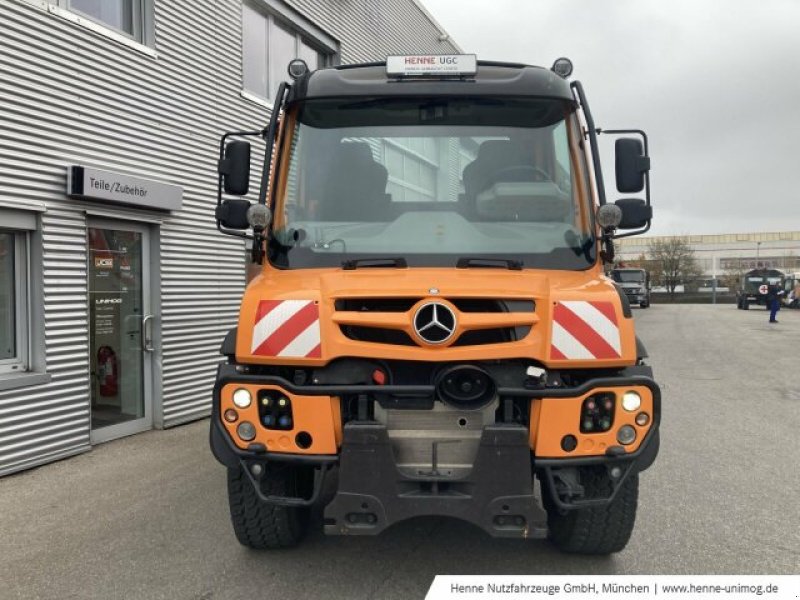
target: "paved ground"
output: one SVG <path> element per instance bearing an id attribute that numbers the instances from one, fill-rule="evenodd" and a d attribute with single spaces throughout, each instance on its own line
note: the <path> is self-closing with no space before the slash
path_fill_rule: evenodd
<path id="1" fill-rule="evenodd" d="M 764 310 L 738 311 L 732 306 L 658 306 L 634 313 L 665 394 L 661 453 L 654 467 L 642 477 L 639 521 L 628 549 L 613 558 L 585 558 L 560 555 L 547 543 L 492 540 L 479 531 L 454 521 L 428 519 L 393 528 L 378 538 L 327 538 L 317 532 L 300 549 L 276 553 L 253 553 L 236 544 L 228 520 L 223 470 L 210 456 L 206 442 L 206 421 L 164 432 L 153 432 L 100 446 L 90 453 L 0 480 L 0 598 L 353 598 L 422 598 L 435 573 L 638 573 L 791 574 L 800 572 L 800 433 L 800 311 L 781 311 L 779 325 L 768 325 Z"/>

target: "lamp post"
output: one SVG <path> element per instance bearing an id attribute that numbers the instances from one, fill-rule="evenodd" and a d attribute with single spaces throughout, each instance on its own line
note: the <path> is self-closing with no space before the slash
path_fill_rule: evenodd
<path id="1" fill-rule="evenodd" d="M 757 269 L 760 268 L 759 260 L 760 252 L 760 246 L 762 242 L 761 241 L 757 241 L 759 242 L 756 242 L 757 248 L 756 267 Z"/>

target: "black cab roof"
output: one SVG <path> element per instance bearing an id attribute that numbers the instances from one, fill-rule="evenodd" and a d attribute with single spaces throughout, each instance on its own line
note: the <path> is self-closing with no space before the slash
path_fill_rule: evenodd
<path id="1" fill-rule="evenodd" d="M 465 77 L 428 76 L 412 78 L 387 75 L 386 63 L 368 63 L 326 68 L 311 72 L 296 80 L 289 93 L 288 103 L 315 98 L 408 96 L 440 96 L 539 97 L 561 99 L 574 103 L 574 99 L 569 82 L 549 69 L 521 64 L 478 61 L 477 75 Z"/>

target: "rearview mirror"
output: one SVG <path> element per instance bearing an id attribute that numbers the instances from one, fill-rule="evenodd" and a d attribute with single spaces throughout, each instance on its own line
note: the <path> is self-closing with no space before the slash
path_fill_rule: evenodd
<path id="1" fill-rule="evenodd" d="M 615 152 L 616 158 L 615 165 L 617 191 L 623 193 L 636 193 L 641 191 L 645 184 L 645 173 L 650 170 L 650 159 L 645 155 L 642 141 L 636 138 L 618 138 L 615 143 Z"/>
<path id="2" fill-rule="evenodd" d="M 243 196 L 247 194 L 249 189 L 251 147 L 249 142 L 243 141 L 234 141 L 227 144 L 225 148 L 224 158 L 219 161 L 218 170 L 223 179 L 225 193 L 232 195 Z"/>
<path id="3" fill-rule="evenodd" d="M 622 217 L 617 227 L 619 229 L 638 229 L 647 226 L 652 217 L 652 206 L 648 206 L 643 199 L 623 199 L 617 200 L 614 204 L 622 210 Z"/>
<path id="4" fill-rule="evenodd" d="M 251 206 L 250 201 L 243 199 L 229 199 L 223 201 L 216 209 L 216 218 L 225 229 L 245 230 L 250 227 L 247 217 L 247 213 Z"/>

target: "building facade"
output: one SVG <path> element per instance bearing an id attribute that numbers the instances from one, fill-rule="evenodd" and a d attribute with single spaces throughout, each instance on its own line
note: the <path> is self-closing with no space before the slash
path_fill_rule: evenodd
<path id="1" fill-rule="evenodd" d="M 800 231 L 788 231 L 784 232 L 738 233 L 707 235 L 661 236 L 623 238 L 617 242 L 617 257 L 624 262 L 633 262 L 647 257 L 651 243 L 677 237 L 686 241 L 693 250 L 697 263 L 706 279 L 721 278 L 727 275 L 742 273 L 755 268 L 777 269 L 787 274 L 800 271 Z"/>
<path id="2" fill-rule="evenodd" d="M 0 257 L 0 475 L 88 450 L 92 444 L 149 429 L 170 427 L 208 415 L 220 341 L 235 324 L 244 283 L 244 245 L 236 239 L 218 234 L 215 227 L 216 163 L 220 135 L 225 131 L 261 129 L 269 118 L 272 97 L 291 59 L 301 57 L 313 67 L 383 59 L 391 53 L 454 53 L 460 50 L 416 0 L 213 0 L 1 0 L 0 5 Z"/>

